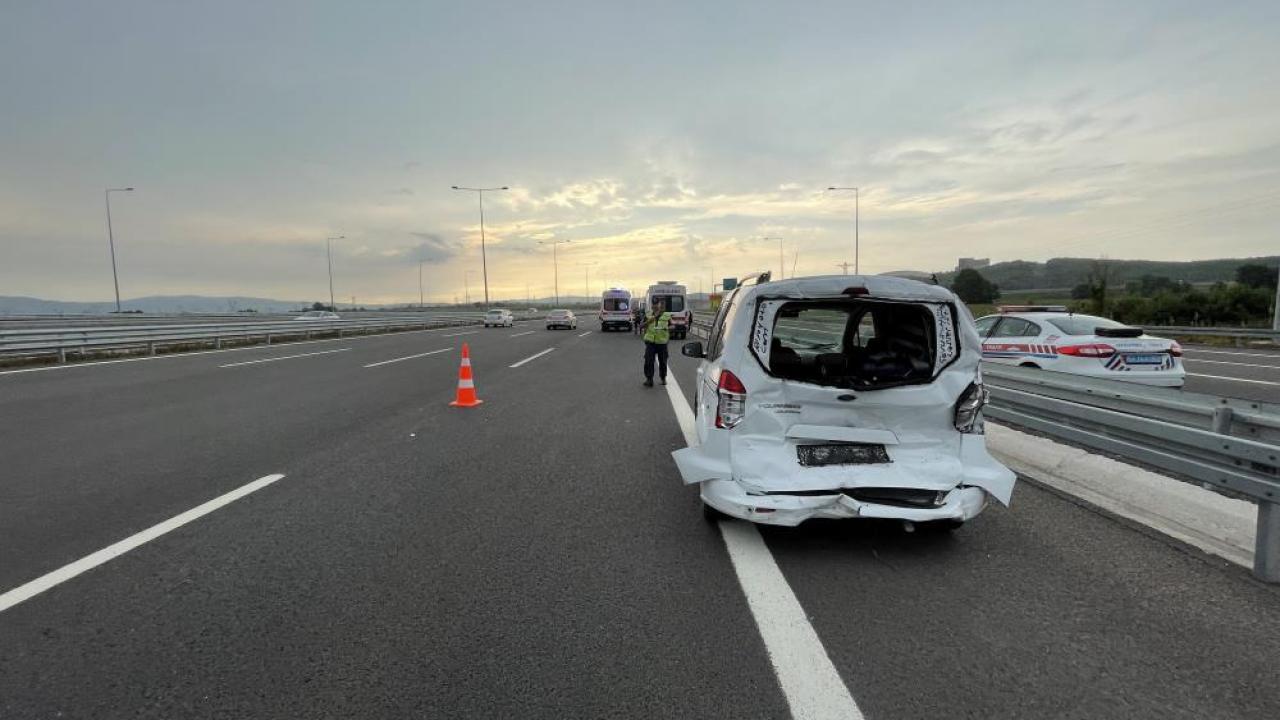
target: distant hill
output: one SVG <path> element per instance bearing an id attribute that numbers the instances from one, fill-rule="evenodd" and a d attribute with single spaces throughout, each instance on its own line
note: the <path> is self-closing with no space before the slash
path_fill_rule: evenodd
<path id="1" fill-rule="evenodd" d="M 1236 268 L 1245 264 L 1259 264 L 1275 267 L 1280 264 L 1280 256 L 1179 262 L 1136 260 L 1105 260 L 1110 272 L 1110 285 L 1122 286 L 1126 281 L 1139 279 L 1144 275 L 1163 276 L 1174 280 L 1198 283 L 1226 282 L 1234 280 Z M 1070 288 L 1086 281 L 1091 268 L 1097 260 L 1082 258 L 1055 258 L 1046 262 L 1014 261 L 997 263 L 977 270 L 987 279 L 997 284 L 1001 290 L 1015 290 L 1057 288 Z M 949 285 L 956 273 L 950 271 L 938 274 L 940 283 Z"/>

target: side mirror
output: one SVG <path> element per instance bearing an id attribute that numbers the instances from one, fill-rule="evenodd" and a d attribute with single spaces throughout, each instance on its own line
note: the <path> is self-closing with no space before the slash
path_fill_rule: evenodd
<path id="1" fill-rule="evenodd" d="M 681 351 L 683 355 L 695 358 L 701 358 L 705 357 L 703 346 L 701 341 L 687 342 L 682 346 Z"/>

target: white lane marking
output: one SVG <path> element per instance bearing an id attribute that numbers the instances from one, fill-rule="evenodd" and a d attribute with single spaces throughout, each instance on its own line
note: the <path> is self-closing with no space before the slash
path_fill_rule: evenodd
<path id="1" fill-rule="evenodd" d="M 1271 365 L 1259 364 L 1241 363 L 1224 361 L 1206 360 L 1201 359 L 1184 357 L 1182 361 L 1186 362 L 1206 364 L 1216 364 L 1240 367 L 1257 368 L 1280 370 L 1280 365 Z"/>
<path id="2" fill-rule="evenodd" d="M 1249 379 L 1233 377 L 1212 375 L 1195 373 L 1187 373 L 1187 377 L 1196 377 L 1220 380 L 1258 384 L 1280 386 L 1280 382 Z"/>
<path id="3" fill-rule="evenodd" d="M 0 371 L 0 375 L 37 372 L 122 363 L 183 358 L 211 354 L 255 350 L 274 349 L 277 345 L 256 344 L 247 346 L 209 350 L 171 353 L 161 355 L 107 360 L 78 362 L 37 367 Z M 449 328 L 442 327 L 423 330 L 404 331 L 393 333 L 385 333 L 363 336 L 282 342 L 280 345 L 294 346 L 320 343 L 360 341 L 374 339 L 383 339 L 394 336 L 428 332 L 436 332 Z M 226 339 L 237 339 L 234 335 Z"/>
<path id="4" fill-rule="evenodd" d="M 694 414 L 675 377 L 674 369 L 669 366 L 666 390 L 687 445 L 693 447 L 699 444 L 696 431 Z"/>
<path id="5" fill-rule="evenodd" d="M 402 361 L 436 354 L 446 352 L 454 349 L 450 347 L 408 356 L 367 364 L 362 367 L 367 368 L 371 368 Z"/>
<path id="6" fill-rule="evenodd" d="M 535 333 L 537 331 L 527 331 L 508 336 L 514 338 L 519 337 Z"/>
<path id="7" fill-rule="evenodd" d="M 864 716 L 831 661 L 814 628 L 755 526 L 747 521 L 729 520 L 718 523 L 731 561 L 794 719 L 861 720 Z M 696 440 L 693 412 L 670 372 L 666 389 L 685 440 L 692 446 Z"/>
<path id="8" fill-rule="evenodd" d="M 529 362 L 553 351 L 556 348 L 552 347 L 510 365 L 509 368 L 517 368 Z"/>
<path id="9" fill-rule="evenodd" d="M 0 608 L 1 612 L 128 552 L 144 544 L 273 483 L 283 478 L 284 474 L 271 474 L 258 479 L 115 543 L 0 595 Z"/>
<path id="10" fill-rule="evenodd" d="M 472 330 L 474 331 L 462 332 L 442 335 L 439 337 L 455 337 L 467 335 L 476 334 L 481 331 Z"/>
<path id="11" fill-rule="evenodd" d="M 1253 357 L 1265 357 L 1280 360 L 1280 354 L 1276 353 L 1254 353 L 1230 351 L 1209 350 L 1194 348 L 1188 348 L 1184 346 L 1184 355 L 1194 353 L 1214 354 L 1231 355 Z"/>
<path id="12" fill-rule="evenodd" d="M 585 332 L 578 335 L 578 337 L 584 337 L 592 333 L 593 332 L 589 330 Z"/>
<path id="13" fill-rule="evenodd" d="M 226 368 L 254 364 L 272 362 L 284 360 L 328 354 L 348 351 L 352 348 L 341 348 L 332 350 L 320 351 L 309 353 L 273 357 L 220 365 L 221 368 Z"/>

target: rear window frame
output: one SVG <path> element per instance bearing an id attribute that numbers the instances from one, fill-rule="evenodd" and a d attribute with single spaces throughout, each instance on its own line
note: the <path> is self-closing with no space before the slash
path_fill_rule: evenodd
<path id="1" fill-rule="evenodd" d="M 750 330 L 746 335 L 747 351 L 767 376 L 782 382 L 794 382 L 815 387 L 822 387 L 845 392 L 870 392 L 901 387 L 934 383 L 948 369 L 958 361 L 963 353 L 959 323 L 959 311 L 954 301 L 910 301 L 863 297 L 851 298 L 847 296 L 802 298 L 762 295 L 751 298 L 753 308 Z M 930 306 L 949 307 L 955 351 L 951 359 L 943 365 L 934 367 L 930 377 L 887 383 L 868 388 L 847 388 L 810 382 L 800 379 L 780 376 L 774 373 L 766 360 L 758 355 L 750 339 L 755 335 L 757 324 L 760 320 L 759 303 L 773 300 L 800 303 L 816 303 L 847 302 L 857 304 L 907 305 L 922 306 L 932 316 Z M 939 358 L 938 338 L 935 333 L 932 353 L 935 366 Z M 775 312 L 772 319 L 775 329 L 779 314 Z"/>

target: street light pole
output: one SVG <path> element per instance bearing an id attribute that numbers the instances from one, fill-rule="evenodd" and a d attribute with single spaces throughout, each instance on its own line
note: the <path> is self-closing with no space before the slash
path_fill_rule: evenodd
<path id="1" fill-rule="evenodd" d="M 842 274 L 847 275 L 847 270 L 850 265 L 846 260 L 845 262 L 837 263 L 836 266 L 842 268 Z"/>
<path id="2" fill-rule="evenodd" d="M 1274 310 L 1273 313 L 1273 330 L 1280 331 L 1280 270 L 1278 270 L 1277 286 Z"/>
<path id="3" fill-rule="evenodd" d="M 487 279 L 487 256 L 484 225 L 483 196 L 484 192 L 504 191 L 509 190 L 509 186 L 505 186 L 490 188 L 474 188 L 458 186 L 452 186 L 452 190 L 477 192 L 479 200 L 480 224 L 482 244 L 482 267 L 484 284 L 485 302 L 485 308 L 488 309 L 489 305 L 489 295 Z"/>
<path id="4" fill-rule="evenodd" d="M 418 267 L 419 272 L 418 274 L 420 299 L 419 304 L 419 308 L 421 311 L 424 307 L 423 278 L 423 261 L 419 260 Z"/>
<path id="5" fill-rule="evenodd" d="M 858 187 L 833 187 L 827 187 L 827 191 L 846 191 L 853 190 L 855 197 L 855 257 L 854 266 L 856 275 L 860 275 L 859 258 L 859 217 L 860 193 Z"/>
<path id="6" fill-rule="evenodd" d="M 333 239 L 345 239 L 345 236 L 339 236 L 335 237 L 330 237 L 326 238 L 328 265 L 329 284 L 330 296 L 330 311 L 336 311 L 334 292 L 332 266 L 331 243 Z"/>
<path id="7" fill-rule="evenodd" d="M 110 193 L 115 192 L 130 192 L 134 190 L 133 186 L 125 188 L 107 188 L 104 193 L 108 226 L 110 253 L 111 256 L 117 313 L 122 311 L 118 281 L 117 267 L 114 249 L 114 242 L 110 206 Z"/>
<path id="8" fill-rule="evenodd" d="M 538 241 L 538 244 L 550 244 L 553 248 L 553 265 L 556 305 L 560 305 L 560 300 L 558 292 L 558 264 L 557 245 L 570 243 L 570 240 L 552 240 L 550 241 Z"/>
<path id="9" fill-rule="evenodd" d="M 598 264 L 597 260 L 592 262 L 580 263 L 584 268 L 584 301 L 589 301 L 591 294 L 589 288 L 589 272 L 591 266 Z"/>
<path id="10" fill-rule="evenodd" d="M 465 303 L 469 306 L 471 303 L 469 295 L 469 276 L 476 271 L 467 269 L 464 273 L 464 293 Z"/>

